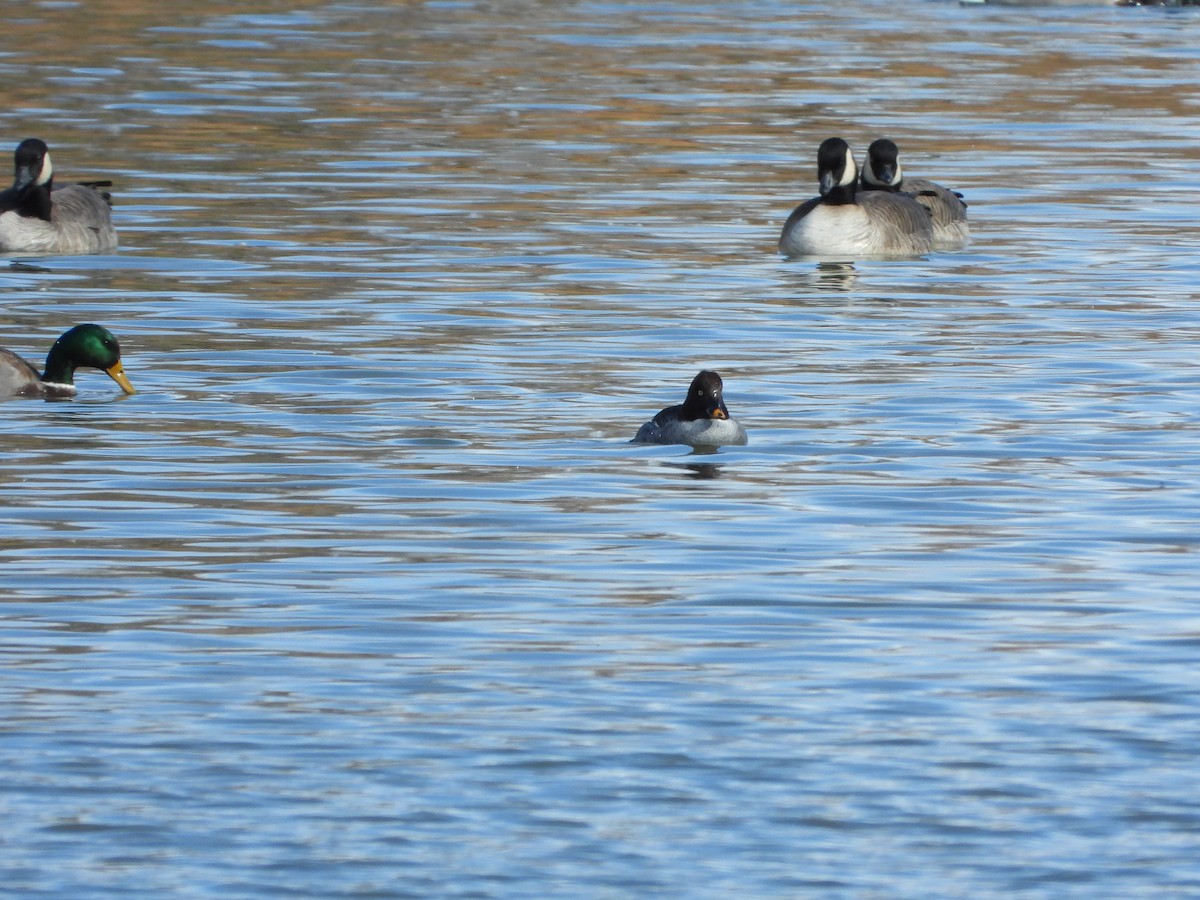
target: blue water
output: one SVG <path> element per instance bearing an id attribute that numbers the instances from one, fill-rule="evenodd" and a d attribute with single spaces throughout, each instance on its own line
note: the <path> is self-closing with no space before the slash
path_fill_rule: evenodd
<path id="1" fill-rule="evenodd" d="M 73 402 L 7 401 L 0 427 L 0 879 L 18 897 L 1200 897 L 1200 816 L 1193 801 L 1200 714 L 1198 379 L 1196 12 L 1113 8 L 1018 9 L 864 0 L 859 4 L 659 3 L 320 5 L 124 5 L 111 16 L 66 3 L 26 6 L 0 39 L 9 144 L 36 133 L 52 146 L 57 178 L 112 178 L 122 248 L 115 256 L 12 260 L 0 273 L 0 343 L 37 361 L 71 323 L 99 320 L 119 336 L 136 395 L 125 398 L 102 373 L 82 372 Z M 815 146 L 834 133 L 861 149 L 882 133 L 899 142 L 908 172 L 953 185 L 971 202 L 972 246 L 920 260 L 829 266 L 779 260 L 773 247 L 789 208 L 814 193 Z M 706 454 L 627 441 L 703 367 L 717 369 L 751 443 Z"/>

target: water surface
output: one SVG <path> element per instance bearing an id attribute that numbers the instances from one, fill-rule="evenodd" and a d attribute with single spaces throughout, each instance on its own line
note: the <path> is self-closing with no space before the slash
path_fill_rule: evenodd
<path id="1" fill-rule="evenodd" d="M 0 343 L 37 360 L 71 323 L 99 320 L 120 337 L 135 396 L 86 371 L 74 402 L 7 401 L 0 430 L 2 877 L 18 897 L 491 896 L 1134 897 L 1200 894 L 1200 819 L 1189 791 L 1197 766 L 1198 405 L 1197 12 L 1152 9 L 1021 9 L 867 0 L 841 8 L 812 3 L 259 4 L 119 5 L 102 16 L 71 2 L 23 6 L 0 39 L 9 145 L 34 134 L 51 144 L 58 178 L 113 178 L 122 250 L 110 257 L 14 259 L 0 273 Z M 815 190 L 815 147 L 833 133 L 860 149 L 882 134 L 901 144 L 906 171 L 951 185 L 968 197 L 974 240 L 965 252 L 840 266 L 781 261 L 773 249 L 786 213 Z M 710 454 L 626 442 L 703 367 L 718 369 L 751 444 Z"/>

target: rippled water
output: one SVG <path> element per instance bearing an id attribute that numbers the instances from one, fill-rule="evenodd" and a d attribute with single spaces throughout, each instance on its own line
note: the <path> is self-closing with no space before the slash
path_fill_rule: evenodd
<path id="1" fill-rule="evenodd" d="M 1200 817 L 1191 794 L 1197 767 L 1200 538 L 1198 200 L 1200 12 L 1109 8 L 1021 9 L 865 0 L 839 8 L 815 3 L 488 3 L 188 5 L 39 3 L 13 9 L 0 44 L 6 147 L 34 134 L 51 144 L 59 178 L 113 178 L 122 248 L 115 256 L 14 260 L 1 273 L 0 343 L 37 360 L 69 324 L 99 320 L 120 336 L 134 397 L 89 371 L 74 402 L 7 401 L 2 428 L 0 877 L 17 897 L 455 896 L 1178 897 L 1200 894 Z M 773 248 L 787 211 L 814 192 L 814 147 L 828 135 L 898 140 L 909 172 L 955 186 L 969 198 L 974 239 L 966 252 L 835 267 L 779 260 Z M 710 454 L 626 443 L 643 420 L 681 395 L 699 367 L 718 368 L 751 444 Z"/>

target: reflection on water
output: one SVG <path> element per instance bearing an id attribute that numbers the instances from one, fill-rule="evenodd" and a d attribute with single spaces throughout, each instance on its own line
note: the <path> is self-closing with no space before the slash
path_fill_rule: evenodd
<path id="1" fill-rule="evenodd" d="M 815 270 L 807 275 L 803 283 L 806 294 L 812 291 L 839 292 L 852 291 L 857 280 L 857 271 L 852 263 L 819 262 L 815 264 Z"/>
<path id="2" fill-rule="evenodd" d="M 117 333 L 137 396 L 85 373 L 72 403 L 5 402 L 0 448 L 5 848 L 0 874 L 22 896 L 429 896 L 538 895 L 1121 897 L 1195 892 L 1197 814 L 1183 791 L 1193 773 L 1197 469 L 1194 10 L 969 7 L 931 0 L 895 10 L 872 0 L 863 5 L 533 3 L 519 12 L 479 3 L 163 7 L 120 2 L 100 16 L 71 3 L 22 6 L 3 37 L 8 145 L 35 134 L 50 143 L 61 178 L 113 178 L 119 255 L 11 261 L 1 272 L 0 344 L 36 359 L 69 324 L 96 320 Z M 827 135 L 900 140 L 908 169 L 963 191 L 971 205 L 971 247 L 918 260 L 830 265 L 780 261 L 774 246 L 787 211 L 815 192 L 812 154 Z M 709 367 L 727 377 L 753 443 L 712 454 L 626 443 L 673 373 Z"/>
<path id="3" fill-rule="evenodd" d="M 721 476 L 722 466 L 717 464 L 709 463 L 669 463 L 667 464 L 687 472 L 690 478 L 701 481 L 713 480 Z M 693 451 L 693 455 L 709 455 L 716 452 L 714 448 L 697 448 Z"/>

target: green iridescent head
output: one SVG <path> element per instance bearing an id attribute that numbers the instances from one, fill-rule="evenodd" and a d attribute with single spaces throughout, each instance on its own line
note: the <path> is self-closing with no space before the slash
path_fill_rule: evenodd
<path id="1" fill-rule="evenodd" d="M 73 385 L 74 370 L 79 367 L 90 367 L 104 370 L 127 394 L 134 394 L 135 390 L 124 373 L 118 340 L 104 327 L 94 324 L 80 324 L 68 330 L 55 342 L 48 355 L 42 380 L 49 383 Z"/>

